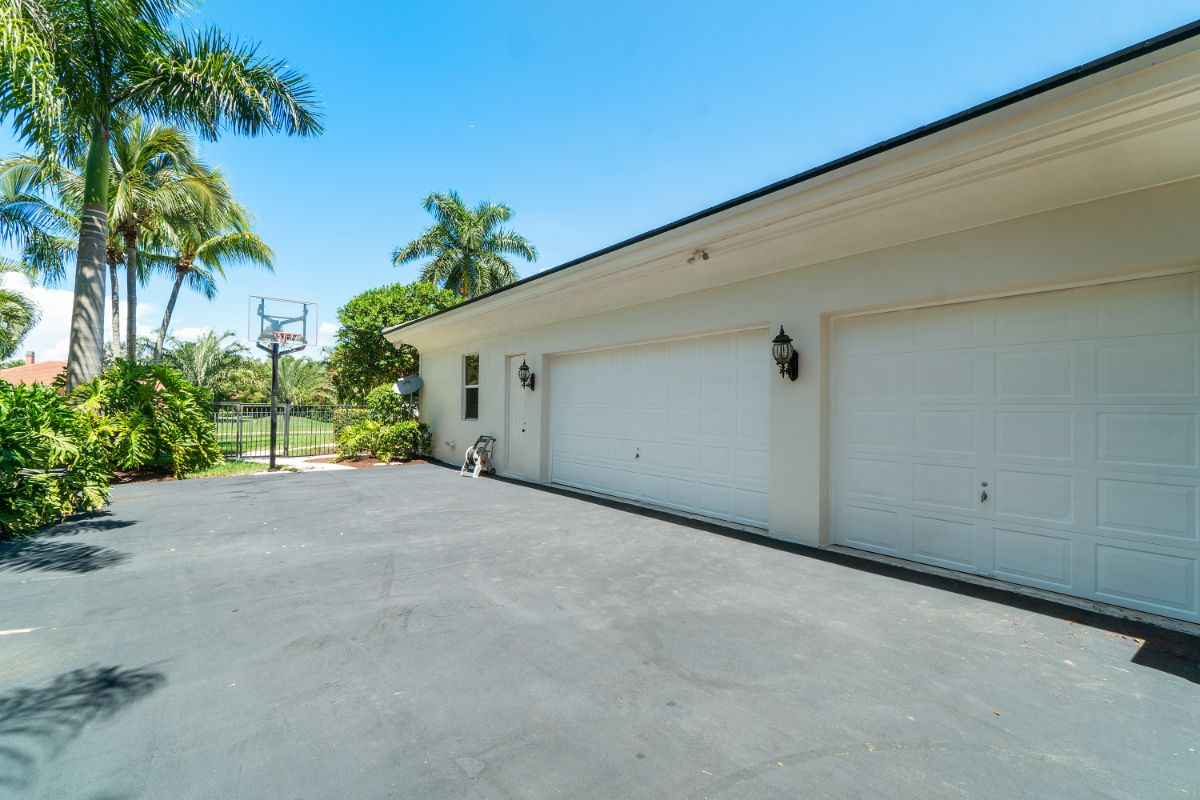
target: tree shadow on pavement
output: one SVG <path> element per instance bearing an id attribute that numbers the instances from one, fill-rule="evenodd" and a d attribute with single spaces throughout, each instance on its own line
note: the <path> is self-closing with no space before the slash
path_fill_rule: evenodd
<path id="1" fill-rule="evenodd" d="M 39 761 L 54 758 L 91 723 L 110 719 L 124 708 L 162 687 L 166 681 L 165 674 L 145 667 L 128 669 L 117 666 L 91 666 L 59 675 L 47 685 L 39 688 L 19 688 L 0 695 L 0 788 L 20 792 L 29 788 L 37 779 Z"/>
<path id="2" fill-rule="evenodd" d="M 37 533 L 34 537 L 40 539 L 65 537 L 88 533 L 120 529 L 135 525 L 137 521 L 115 518 L 109 510 L 101 510 L 77 515 Z"/>
<path id="3" fill-rule="evenodd" d="M 58 571 L 78 573 L 86 573 L 113 566 L 127 559 L 128 554 L 96 545 L 47 541 L 39 538 L 18 540 L 0 544 L 0 572 L 11 572 Z"/>

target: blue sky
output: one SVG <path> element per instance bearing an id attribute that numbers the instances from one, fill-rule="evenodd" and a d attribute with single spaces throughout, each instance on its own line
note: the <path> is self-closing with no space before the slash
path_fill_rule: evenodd
<path id="1" fill-rule="evenodd" d="M 276 275 L 247 271 L 230 278 L 212 305 L 196 295 L 180 297 L 173 328 L 186 336 L 208 327 L 245 334 L 247 294 L 259 293 L 317 300 L 326 325 L 351 295 L 386 282 L 414 280 L 417 268 L 393 269 L 388 254 L 429 223 L 419 201 L 430 191 L 454 188 L 470 200 L 506 200 L 517 212 L 512 224 L 542 252 L 536 265 L 518 264 L 525 276 L 1186 23 L 1196 16 L 1195 1 L 963 2 L 720 3 L 702 2 L 513 3 L 290 0 L 208 0 L 188 24 L 214 22 L 307 72 L 325 106 L 327 133 L 318 139 L 230 138 L 203 147 L 207 160 L 226 169 L 238 197 L 255 212 L 259 233 L 277 252 Z M 69 303 L 64 291 L 36 290 L 46 318 L 26 342 L 44 358 L 64 357 Z M 169 289 L 165 278 L 142 292 L 144 327 L 156 327 Z M 19 147 L 4 131 L 0 152 Z"/>

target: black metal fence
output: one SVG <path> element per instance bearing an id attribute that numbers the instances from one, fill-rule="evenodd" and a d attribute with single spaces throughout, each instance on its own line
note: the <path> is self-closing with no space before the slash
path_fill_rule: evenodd
<path id="1" fill-rule="evenodd" d="M 289 404 L 279 403 L 277 412 L 276 457 L 330 454 L 336 451 L 336 433 L 345 425 L 366 417 L 368 413 L 366 406 L 322 404 Z M 266 458 L 270 456 L 270 403 L 216 403 L 214 410 L 217 437 L 224 455 L 229 458 Z"/>

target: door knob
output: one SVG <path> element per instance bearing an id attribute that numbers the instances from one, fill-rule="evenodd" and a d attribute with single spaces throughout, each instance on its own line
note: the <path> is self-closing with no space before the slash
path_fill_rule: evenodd
<path id="1" fill-rule="evenodd" d="M 983 480 L 981 483 L 981 487 L 983 487 L 981 491 L 980 502 L 985 502 L 988 498 L 988 494 L 987 490 L 988 482 Z"/>

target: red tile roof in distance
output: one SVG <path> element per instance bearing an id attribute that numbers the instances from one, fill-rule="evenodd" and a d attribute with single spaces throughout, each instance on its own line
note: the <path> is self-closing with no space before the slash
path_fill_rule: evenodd
<path id="1" fill-rule="evenodd" d="M 53 381 L 66 367 L 67 362 L 63 360 L 50 360 L 42 362 L 23 365 L 7 369 L 0 370 L 0 380 L 15 384 L 37 384 L 50 385 Z"/>

